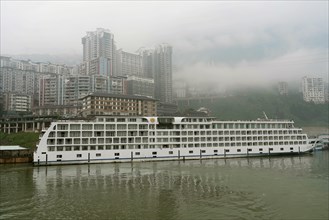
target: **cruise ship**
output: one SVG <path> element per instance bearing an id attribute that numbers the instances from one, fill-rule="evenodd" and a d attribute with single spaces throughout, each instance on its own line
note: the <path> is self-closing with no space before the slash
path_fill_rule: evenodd
<path id="1" fill-rule="evenodd" d="M 306 134 L 302 132 L 301 128 L 294 127 L 294 122 L 290 120 L 278 120 L 260 119 L 248 121 L 221 121 L 211 117 L 142 117 L 96 116 L 93 120 L 59 121 L 51 123 L 48 129 L 44 130 L 34 153 L 33 165 L 52 165 L 121 162 L 149 161 L 162 160 L 182 160 L 193 159 L 268 156 L 286 154 L 299 154 L 312 151 L 314 145 L 309 142 Z"/>

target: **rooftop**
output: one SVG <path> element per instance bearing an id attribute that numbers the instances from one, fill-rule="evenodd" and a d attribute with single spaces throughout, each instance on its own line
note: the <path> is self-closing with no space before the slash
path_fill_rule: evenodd
<path id="1" fill-rule="evenodd" d="M 10 145 L 6 146 L 0 146 L 0 151 L 5 150 L 26 150 L 29 148 L 25 148 L 17 145 Z"/>
<path id="2" fill-rule="evenodd" d="M 83 99 L 84 99 L 90 96 L 91 97 L 108 97 L 119 98 L 132 99 L 143 100 L 156 101 L 156 99 L 151 98 L 144 96 L 128 95 L 117 94 L 105 93 L 94 93 L 90 94 L 82 98 Z"/>

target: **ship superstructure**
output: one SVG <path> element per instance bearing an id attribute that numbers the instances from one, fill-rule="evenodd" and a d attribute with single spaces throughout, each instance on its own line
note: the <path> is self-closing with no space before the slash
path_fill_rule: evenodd
<path id="1" fill-rule="evenodd" d="M 302 128 L 294 128 L 294 122 L 289 120 L 274 120 L 232 121 L 222 121 L 209 117 L 127 117 L 97 116 L 93 121 L 60 121 L 52 123 L 42 136 L 34 154 L 34 165 L 41 165 L 90 163 L 119 162 L 163 160 L 174 160 L 240 157 L 286 154 L 297 154 L 311 151 L 313 147 L 309 142 L 306 134 L 302 133 Z"/>

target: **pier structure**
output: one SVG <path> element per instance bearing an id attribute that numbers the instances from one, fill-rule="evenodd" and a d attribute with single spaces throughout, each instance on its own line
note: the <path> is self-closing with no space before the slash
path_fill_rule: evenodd
<path id="1" fill-rule="evenodd" d="M 0 130 L 1 132 L 11 134 L 9 133 L 26 132 L 31 132 L 40 131 L 45 128 L 49 126 L 52 121 L 57 121 L 56 116 L 26 116 L 18 117 L 20 116 L 17 116 L 13 117 L 6 117 L 0 118 Z"/>

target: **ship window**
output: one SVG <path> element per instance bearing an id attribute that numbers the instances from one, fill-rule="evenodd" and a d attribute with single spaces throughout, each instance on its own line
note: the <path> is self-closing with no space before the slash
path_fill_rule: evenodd
<path id="1" fill-rule="evenodd" d="M 104 128 L 104 124 L 95 124 L 94 127 L 95 130 L 103 130 Z"/>
<path id="2" fill-rule="evenodd" d="M 259 151 L 263 151 L 263 149 L 261 148 L 259 148 Z"/>
<path id="3" fill-rule="evenodd" d="M 62 158 L 62 155 L 57 155 L 57 158 Z"/>
<path id="4" fill-rule="evenodd" d="M 96 146 L 90 146 L 90 150 L 96 150 Z"/>
<path id="5" fill-rule="evenodd" d="M 96 153 L 96 157 L 101 157 L 101 153 Z"/>
<path id="6" fill-rule="evenodd" d="M 290 150 L 293 150 L 293 147 L 291 147 Z"/>
<path id="7" fill-rule="evenodd" d="M 71 124 L 70 126 L 70 130 L 80 130 L 80 124 Z"/>
<path id="8" fill-rule="evenodd" d="M 237 149 L 237 152 L 241 152 L 241 149 Z"/>
<path id="9" fill-rule="evenodd" d="M 140 155 L 140 152 L 135 152 L 135 155 Z"/>
<path id="10" fill-rule="evenodd" d="M 116 153 L 113 155 L 117 156 L 120 156 L 120 153 Z"/>
<path id="11" fill-rule="evenodd" d="M 76 156 L 77 158 L 81 158 L 82 156 L 82 154 L 77 154 Z"/>
<path id="12" fill-rule="evenodd" d="M 269 148 L 270 151 L 273 151 L 273 148 Z"/>
<path id="13" fill-rule="evenodd" d="M 248 151 L 252 151 L 252 149 L 248 149 Z"/>
<path id="14" fill-rule="evenodd" d="M 169 151 L 169 154 L 173 154 L 173 151 Z"/>
<path id="15" fill-rule="evenodd" d="M 192 152 L 194 151 L 189 151 L 190 154 L 194 153 Z"/>
<path id="16" fill-rule="evenodd" d="M 102 146 L 98 146 L 98 150 L 103 150 L 105 148 Z"/>
<path id="17" fill-rule="evenodd" d="M 281 151 L 285 150 L 283 149 L 285 148 L 280 148 Z"/>
<path id="18" fill-rule="evenodd" d="M 206 150 L 202 150 L 201 153 L 206 153 Z"/>
<path id="19" fill-rule="evenodd" d="M 68 129 L 68 125 L 59 124 L 58 126 L 58 130 L 67 130 Z"/>
<path id="20" fill-rule="evenodd" d="M 218 151 L 219 150 L 214 150 L 214 153 L 217 153 Z"/>
<path id="21" fill-rule="evenodd" d="M 90 124 L 83 124 L 82 126 L 82 130 L 92 130 L 92 125 Z"/>
<path id="22" fill-rule="evenodd" d="M 158 153 L 156 152 L 152 152 L 153 155 L 156 155 Z"/>
<path id="23" fill-rule="evenodd" d="M 88 150 L 88 146 L 82 146 L 82 150 L 85 150 L 83 151 Z"/>
<path id="24" fill-rule="evenodd" d="M 225 152 L 229 152 L 230 150 L 229 149 L 225 149 Z"/>
<path id="25" fill-rule="evenodd" d="M 80 150 L 80 146 L 74 146 L 74 151 L 79 151 Z"/>

